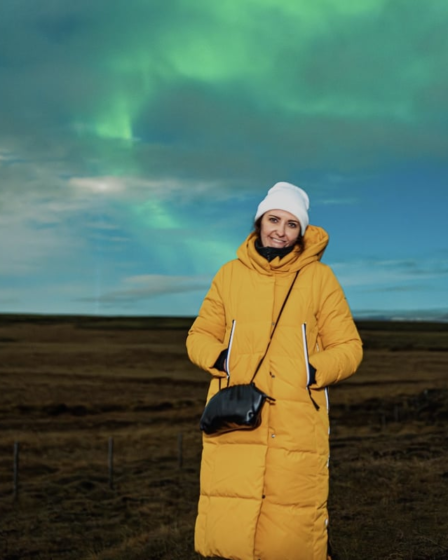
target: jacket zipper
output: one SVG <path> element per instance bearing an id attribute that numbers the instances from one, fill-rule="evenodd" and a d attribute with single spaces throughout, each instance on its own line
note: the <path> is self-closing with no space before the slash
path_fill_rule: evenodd
<path id="1" fill-rule="evenodd" d="M 329 388 L 327 387 L 324 388 L 325 393 L 326 401 L 327 412 L 329 413 L 330 407 L 329 392 Z M 319 344 L 316 340 L 316 351 L 320 353 L 320 349 Z"/>
<path id="2" fill-rule="evenodd" d="M 309 356 L 308 351 L 308 347 L 306 329 L 306 323 L 302 323 L 302 330 L 303 348 L 304 352 L 305 366 L 307 374 L 307 389 L 310 399 L 316 410 L 318 410 L 321 408 L 319 406 L 313 398 L 311 393 L 310 384 Z"/>
<path id="3" fill-rule="evenodd" d="M 227 356 L 227 369 L 226 373 L 227 377 L 227 381 L 229 384 L 230 376 L 230 359 L 233 340 L 235 328 L 236 328 L 236 320 L 232 320 L 232 325 L 230 334 L 229 341 Z"/>
<path id="4" fill-rule="evenodd" d="M 324 388 L 324 389 L 326 400 L 327 414 L 329 414 L 330 407 L 329 396 L 329 390 L 328 386 Z M 327 468 L 330 468 L 330 454 L 329 452 L 327 459 Z M 320 348 L 318 343 L 316 340 L 316 351 L 320 353 Z M 330 433 L 331 429 L 329 424 L 328 429 L 328 437 L 330 437 Z M 328 525 L 328 519 L 325 520 L 326 528 Z"/>

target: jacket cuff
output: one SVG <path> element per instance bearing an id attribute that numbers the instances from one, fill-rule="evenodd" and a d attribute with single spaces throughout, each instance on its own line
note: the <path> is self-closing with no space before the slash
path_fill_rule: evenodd
<path id="1" fill-rule="evenodd" d="M 224 365 L 227 358 L 228 353 L 228 349 L 224 349 L 219 355 L 215 363 L 212 367 L 219 370 L 219 371 L 226 372 Z"/>

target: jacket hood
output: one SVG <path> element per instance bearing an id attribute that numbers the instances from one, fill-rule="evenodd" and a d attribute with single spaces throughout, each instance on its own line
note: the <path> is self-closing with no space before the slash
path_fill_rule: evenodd
<path id="1" fill-rule="evenodd" d="M 304 248 L 302 251 L 297 247 L 290 253 L 281 259 L 277 257 L 270 262 L 265 258 L 259 254 L 255 246 L 255 241 L 258 235 L 253 231 L 241 245 L 237 251 L 237 257 L 247 267 L 265 275 L 280 274 L 287 274 L 300 270 L 305 266 L 312 262 L 320 260 L 329 241 L 329 237 L 327 233 L 323 228 L 309 225 L 304 236 Z"/>

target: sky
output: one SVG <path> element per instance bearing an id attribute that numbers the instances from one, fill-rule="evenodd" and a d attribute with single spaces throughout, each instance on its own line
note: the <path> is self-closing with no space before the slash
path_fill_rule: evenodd
<path id="1" fill-rule="evenodd" d="M 322 260 L 334 269 L 356 318 L 373 317 L 448 320 L 448 2 L 444 0 L 219 0 L 39 0 L 0 0 L 0 312 L 109 315 L 195 316 L 218 267 L 236 256 L 236 250 L 250 232 L 258 203 L 276 181 L 288 181 L 305 189 L 310 197 L 310 223 L 325 228 L 331 240 Z"/>

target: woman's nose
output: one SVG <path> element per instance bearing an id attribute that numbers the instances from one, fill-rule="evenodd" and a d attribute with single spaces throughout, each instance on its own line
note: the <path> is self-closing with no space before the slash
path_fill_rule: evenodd
<path id="1" fill-rule="evenodd" d="M 277 231 L 278 235 L 283 236 L 285 233 L 285 228 L 284 224 L 280 223 L 279 225 L 278 223 Z"/>

